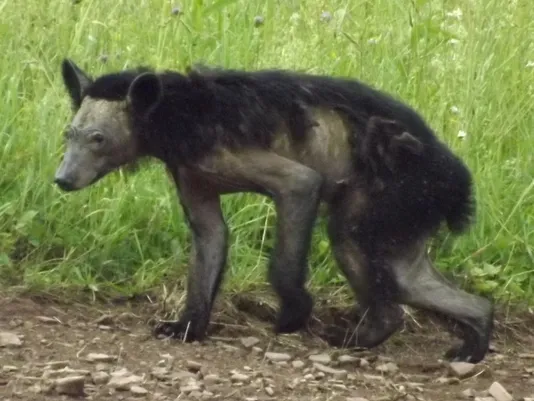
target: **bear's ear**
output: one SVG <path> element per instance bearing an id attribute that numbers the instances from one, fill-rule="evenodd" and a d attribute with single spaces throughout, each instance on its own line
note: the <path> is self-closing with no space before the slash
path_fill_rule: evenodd
<path id="1" fill-rule="evenodd" d="M 137 114 L 142 118 L 147 118 L 153 110 L 157 107 L 163 96 L 163 88 L 160 78 L 154 73 L 147 72 L 137 76 L 131 84 L 128 91 L 127 100 L 131 106 L 135 114 Z"/>
<path id="2" fill-rule="evenodd" d="M 423 151 L 424 144 L 416 138 L 411 134 L 405 131 L 399 135 L 395 135 L 391 138 L 390 143 L 390 150 L 396 155 L 400 149 L 405 149 L 409 151 L 415 155 L 420 155 Z"/>
<path id="3" fill-rule="evenodd" d="M 84 91 L 92 82 L 91 77 L 82 70 L 71 60 L 66 58 L 62 63 L 62 75 L 65 86 L 71 98 L 72 105 L 74 109 L 78 109 L 80 107 L 82 100 L 82 95 Z"/>

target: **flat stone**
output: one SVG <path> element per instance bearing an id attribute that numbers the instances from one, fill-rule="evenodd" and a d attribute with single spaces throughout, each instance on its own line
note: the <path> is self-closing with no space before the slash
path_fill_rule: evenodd
<path id="1" fill-rule="evenodd" d="M 467 389 L 463 391 L 462 390 L 461 395 L 465 398 L 475 398 L 476 394 L 476 392 L 472 389 Z"/>
<path id="2" fill-rule="evenodd" d="M 187 360 L 185 363 L 187 369 L 193 372 L 197 372 L 202 368 L 202 364 L 198 362 L 191 360 Z"/>
<path id="3" fill-rule="evenodd" d="M 339 363 L 344 364 L 356 363 L 357 362 L 360 360 L 359 358 L 348 355 L 340 355 L 337 360 L 338 360 Z"/>
<path id="4" fill-rule="evenodd" d="M 204 376 L 204 382 L 206 385 L 210 385 L 219 383 L 221 381 L 219 376 L 215 374 L 209 374 Z"/>
<path id="5" fill-rule="evenodd" d="M 67 395 L 78 397 L 84 396 L 84 392 L 85 378 L 84 376 L 68 376 L 68 377 L 57 379 L 55 382 L 55 387 L 58 394 L 62 394 Z"/>
<path id="6" fill-rule="evenodd" d="M 142 377 L 135 375 L 130 375 L 126 376 L 115 376 L 110 379 L 108 383 L 109 386 L 117 390 L 128 391 L 134 385 L 138 384 L 142 382 Z"/>
<path id="7" fill-rule="evenodd" d="M 331 358 L 330 355 L 326 354 L 314 354 L 316 355 L 311 355 L 308 357 L 310 361 L 319 363 L 325 365 L 329 364 L 331 362 Z"/>
<path id="8" fill-rule="evenodd" d="M 266 352 L 265 354 L 265 358 L 273 362 L 276 362 L 287 361 L 291 359 L 291 357 L 290 355 L 286 353 Z"/>
<path id="9" fill-rule="evenodd" d="M 237 372 L 233 372 L 230 378 L 232 382 L 246 382 L 250 380 L 250 378 L 248 375 Z"/>
<path id="10" fill-rule="evenodd" d="M 376 370 L 382 373 L 394 373 L 398 371 L 399 369 L 397 365 L 396 364 L 392 362 L 390 362 L 383 364 L 379 365 L 375 368 Z"/>
<path id="11" fill-rule="evenodd" d="M 337 379 L 344 379 L 348 376 L 346 375 L 348 374 L 346 370 L 335 369 L 314 361 L 313 366 L 319 371 L 327 374 L 331 374 L 333 376 Z"/>
<path id="12" fill-rule="evenodd" d="M 102 353 L 89 353 L 87 356 L 87 360 L 92 361 L 90 362 L 106 363 L 114 361 L 118 358 L 115 358 L 117 357 Z"/>
<path id="13" fill-rule="evenodd" d="M 471 363 L 463 362 L 451 362 L 449 365 L 449 370 L 452 375 L 459 378 L 464 378 L 469 376 L 475 373 L 475 369 L 476 365 Z"/>
<path id="14" fill-rule="evenodd" d="M 300 369 L 304 367 L 305 365 L 305 363 L 303 361 L 299 360 L 294 360 L 296 361 L 292 361 L 291 365 L 292 363 L 293 368 Z"/>
<path id="15" fill-rule="evenodd" d="M 1 332 L 0 333 L 0 347 L 12 348 L 13 347 L 20 347 L 22 344 L 22 342 L 18 336 L 18 335 L 12 332 L 3 331 Z"/>
<path id="16" fill-rule="evenodd" d="M 489 394 L 494 397 L 497 401 L 511 401 L 514 399 L 513 398 L 500 383 L 496 382 L 494 382 L 490 387 L 488 390 Z"/>
<path id="17" fill-rule="evenodd" d="M 187 394 L 196 391 L 201 391 L 201 388 L 199 384 L 196 380 L 189 380 L 187 383 L 181 386 L 180 387 L 180 391 L 181 391 Z"/>
<path id="18" fill-rule="evenodd" d="M 130 392 L 135 395 L 139 395 L 139 396 L 148 394 L 148 390 L 140 386 L 136 385 L 132 385 L 130 388 Z"/>
<path id="19" fill-rule="evenodd" d="M 244 337 L 240 339 L 241 344 L 246 348 L 251 348 L 258 344 L 260 341 L 258 338 L 251 336 L 247 337 Z"/>

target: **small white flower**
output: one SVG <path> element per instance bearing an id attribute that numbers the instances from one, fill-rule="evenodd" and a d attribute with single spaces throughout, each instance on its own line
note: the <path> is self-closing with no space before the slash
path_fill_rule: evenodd
<path id="1" fill-rule="evenodd" d="M 378 39 L 376 38 L 373 38 L 369 39 L 367 43 L 371 45 L 374 45 L 378 43 Z"/>
<path id="2" fill-rule="evenodd" d="M 528 61 L 526 65 L 526 68 L 534 68 L 534 61 Z"/>
<path id="3" fill-rule="evenodd" d="M 330 21 L 332 18 L 332 16 L 330 12 L 328 11 L 323 11 L 320 17 L 321 21 L 326 22 Z"/>
<path id="4" fill-rule="evenodd" d="M 462 18 L 463 14 L 462 10 L 459 8 L 457 8 L 450 12 L 447 12 L 446 14 L 447 16 L 459 20 Z"/>
<path id="5" fill-rule="evenodd" d="M 467 134 L 465 131 L 461 130 L 458 133 L 457 137 L 458 135 L 458 137 L 463 139 L 464 138 L 468 135 Z"/>
<path id="6" fill-rule="evenodd" d="M 452 106 L 450 109 L 450 111 L 454 114 L 459 114 L 459 108 L 456 106 Z"/>
<path id="7" fill-rule="evenodd" d="M 96 38 L 93 36 L 92 35 L 88 35 L 88 40 L 91 42 L 96 42 Z"/>
<path id="8" fill-rule="evenodd" d="M 449 40 L 448 43 L 452 45 L 456 45 L 461 42 L 457 39 L 453 38 Z"/>

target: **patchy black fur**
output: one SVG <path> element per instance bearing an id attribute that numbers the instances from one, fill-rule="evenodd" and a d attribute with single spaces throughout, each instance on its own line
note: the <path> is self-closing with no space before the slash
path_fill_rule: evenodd
<path id="1" fill-rule="evenodd" d="M 281 123 L 290 121 L 290 130 L 294 141 L 303 140 L 313 122 L 306 114 L 306 107 L 324 107 L 337 109 L 350 119 L 355 135 L 350 139 L 356 155 L 363 143 L 369 119 L 374 116 L 394 120 L 424 145 L 423 154 L 405 158 L 395 174 L 380 174 L 385 183 L 385 188 L 373 193 L 373 207 L 358 223 L 355 234 L 360 240 L 374 245 L 379 238 L 388 242 L 413 240 L 437 229 L 445 218 L 451 231 L 459 232 L 467 227 L 474 212 L 471 176 L 466 166 L 434 134 L 427 124 L 413 109 L 388 95 L 356 80 L 304 74 L 278 70 L 248 72 L 210 68 L 202 66 L 182 74 L 168 70 L 159 74 L 163 88 L 163 98 L 147 121 L 131 113 L 132 127 L 140 136 L 146 153 L 159 157 L 169 164 L 179 163 L 190 164 L 207 154 L 218 144 L 228 148 L 251 147 L 268 147 Z M 86 90 L 84 95 L 109 100 L 121 100 L 126 98 L 130 84 L 140 73 L 151 70 L 145 66 L 137 69 L 100 76 Z M 355 157 L 355 169 L 366 175 L 369 166 L 362 157 Z"/>
<path id="2" fill-rule="evenodd" d="M 405 131 L 419 140 L 426 138 L 418 132 L 409 131 L 410 127 L 405 126 L 397 121 L 392 121 L 393 127 L 387 127 L 379 120 L 378 126 L 371 124 L 362 135 L 355 136 L 355 167 L 358 172 L 360 186 L 364 182 L 373 200 L 371 207 L 364 216 L 358 216 L 358 223 L 353 232 L 359 240 L 375 246 L 380 243 L 386 246 L 407 244 L 438 229 L 442 221 L 446 221 L 449 228 L 453 233 L 460 233 L 471 223 L 475 210 L 471 174 L 466 165 L 441 142 L 433 138 L 422 143 L 421 149 L 399 149 L 395 155 L 388 155 L 391 140 Z M 393 170 L 385 162 L 386 155 L 399 158 Z M 382 147 L 384 154 L 378 155 L 378 146 Z M 387 132 L 395 129 L 398 132 Z"/>
<path id="3" fill-rule="evenodd" d="M 152 151 L 162 153 L 172 144 L 174 154 L 164 156 L 179 159 L 183 162 L 191 163 L 207 153 L 217 144 L 231 148 L 247 146 L 269 147 L 274 134 L 282 122 L 294 119 L 298 122 L 292 125 L 301 127 L 300 120 L 312 124 L 306 116 L 305 107 L 324 107 L 338 109 L 351 118 L 355 132 L 364 132 L 369 117 L 376 115 L 396 120 L 403 124 L 424 143 L 431 144 L 437 141 L 432 131 L 414 110 L 389 96 L 353 79 L 308 75 L 280 70 L 269 70 L 250 72 L 204 68 L 188 71 L 187 75 L 169 71 L 159 74 L 164 89 L 164 98 L 148 122 L 140 125 L 136 116 L 132 116 L 133 127 L 148 133 L 145 144 Z M 130 84 L 139 73 L 150 69 L 143 68 L 106 75 L 97 78 L 85 92 L 88 96 L 110 100 L 125 100 Z M 301 129 L 292 129 L 292 134 L 297 141 L 305 135 Z"/>
<path id="4" fill-rule="evenodd" d="M 397 171 L 391 174 L 384 174 L 380 177 L 382 184 L 381 188 L 371 191 L 372 205 L 364 216 L 359 216 L 354 232 L 359 241 L 376 245 L 380 243 L 387 246 L 407 244 L 432 233 L 439 228 L 441 222 L 445 220 L 450 230 L 455 233 L 463 231 L 470 222 L 475 210 L 475 205 L 472 194 L 472 180 L 470 172 L 462 161 L 448 150 L 442 143 L 437 141 L 427 145 L 421 155 L 411 155 L 403 160 Z"/>
<path id="5" fill-rule="evenodd" d="M 147 72 L 154 72 L 150 68 L 142 66 L 135 69 L 112 73 L 104 75 L 95 80 L 92 84 L 83 91 L 83 97 L 88 96 L 97 99 L 103 99 L 113 101 L 125 100 L 130 86 L 134 79 L 141 74 Z"/>

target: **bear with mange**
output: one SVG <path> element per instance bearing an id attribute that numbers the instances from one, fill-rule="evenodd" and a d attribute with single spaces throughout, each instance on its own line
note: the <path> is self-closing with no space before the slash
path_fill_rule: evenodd
<path id="1" fill-rule="evenodd" d="M 353 346 L 373 347 L 388 339 L 402 324 L 401 303 L 440 313 L 457 321 L 463 327 L 463 343 L 446 354 L 450 359 L 477 362 L 485 358 L 492 330 L 493 306 L 490 300 L 464 292 L 445 281 L 427 257 L 427 242 L 444 221 L 456 233 L 467 227 L 474 212 L 470 170 L 440 141 L 414 109 L 356 80 L 274 70 L 248 72 L 222 69 L 191 69 L 183 73 L 172 71 L 155 72 L 149 67 L 105 74 L 95 79 L 66 58 L 62 65 L 62 75 L 75 114 L 66 133 L 66 150 L 54 180 L 65 191 L 79 190 L 96 182 L 110 172 L 148 157 L 163 162 L 172 178 L 192 234 L 193 246 L 187 284 L 186 305 L 178 321 L 160 323 L 153 332 L 194 341 L 204 338 L 227 258 L 228 228 L 220 208 L 220 195 L 241 192 L 254 192 L 273 198 L 277 213 L 276 242 L 268 267 L 270 281 L 281 302 L 275 328 L 276 333 L 288 333 L 304 328 L 312 311 L 312 298 L 305 286 L 311 235 L 321 201 L 327 204 L 329 214 L 328 233 L 335 259 L 363 308 L 368 310 L 366 327 L 360 330 Z"/>

